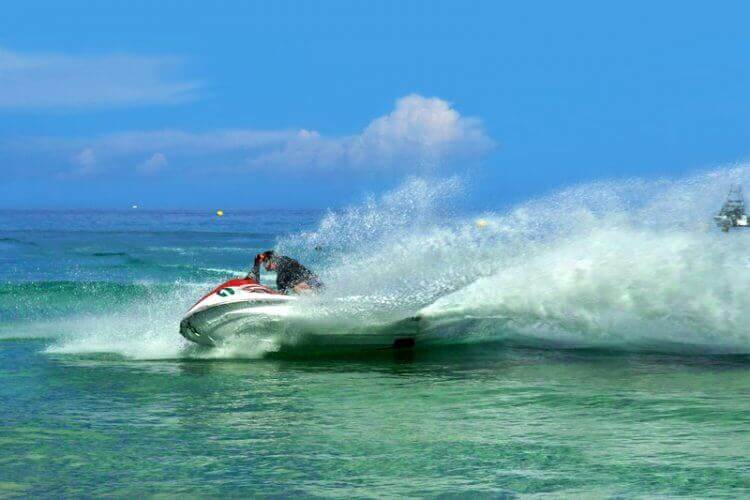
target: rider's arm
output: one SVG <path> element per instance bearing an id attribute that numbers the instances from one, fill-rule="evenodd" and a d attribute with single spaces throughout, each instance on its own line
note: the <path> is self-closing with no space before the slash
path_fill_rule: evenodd
<path id="1" fill-rule="evenodd" d="M 248 273 L 247 278 L 253 279 L 258 283 L 260 283 L 260 266 L 262 259 L 261 254 L 257 254 L 255 257 L 252 270 Z"/>

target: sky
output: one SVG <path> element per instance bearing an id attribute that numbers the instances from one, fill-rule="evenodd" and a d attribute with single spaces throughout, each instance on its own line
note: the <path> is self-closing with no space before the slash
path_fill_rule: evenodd
<path id="1" fill-rule="evenodd" d="M 399 184 L 409 176 L 437 177 L 460 174 L 469 181 L 470 205 L 491 210 L 566 186 L 600 179 L 674 177 L 745 161 L 750 154 L 750 5 L 745 2 L 660 2 L 332 1 L 47 1 L 26 0 L 4 4 L 0 26 L 0 208 L 124 208 L 136 203 L 147 208 L 321 208 L 342 206 Z"/>

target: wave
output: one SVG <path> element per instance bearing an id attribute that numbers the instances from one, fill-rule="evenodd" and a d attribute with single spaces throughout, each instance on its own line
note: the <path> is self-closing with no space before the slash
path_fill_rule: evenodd
<path id="1" fill-rule="evenodd" d="M 132 256 L 126 252 L 93 252 L 90 256 L 97 257 L 125 257 L 131 259 L 132 259 Z"/>
<path id="2" fill-rule="evenodd" d="M 37 243 L 10 237 L 2 237 L 0 240 L 0 244 L 7 244 L 23 246 L 31 246 L 36 247 L 40 246 Z"/>

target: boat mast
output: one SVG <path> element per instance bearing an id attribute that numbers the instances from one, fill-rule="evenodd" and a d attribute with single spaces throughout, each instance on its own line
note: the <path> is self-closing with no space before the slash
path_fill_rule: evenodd
<path id="1" fill-rule="evenodd" d="M 750 225 L 745 211 L 745 206 L 742 188 L 740 185 L 732 184 L 728 196 L 725 202 L 718 213 L 714 217 L 716 224 L 720 227 L 722 231 L 726 232 L 733 227 L 746 227 Z"/>
<path id="2" fill-rule="evenodd" d="M 745 215 L 745 209 L 744 198 L 742 188 L 740 185 L 732 185 L 730 188 L 729 194 L 720 212 L 721 215 L 725 215 L 735 219 L 739 218 Z"/>

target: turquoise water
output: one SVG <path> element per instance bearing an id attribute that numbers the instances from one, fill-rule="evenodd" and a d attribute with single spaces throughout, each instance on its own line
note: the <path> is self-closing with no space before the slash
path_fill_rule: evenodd
<path id="1" fill-rule="evenodd" d="M 391 194 L 347 211 L 230 211 L 221 220 L 210 213 L 182 211 L 4 211 L 0 219 L 0 496 L 285 495 L 340 497 L 579 495 L 592 497 L 687 496 L 741 497 L 750 495 L 750 324 L 744 310 L 750 295 L 749 242 L 740 234 L 722 235 L 705 226 L 662 226 L 657 216 L 642 218 L 648 207 L 607 210 L 606 225 L 580 191 L 548 199 L 553 227 L 530 225 L 523 212 L 535 204 L 502 214 L 484 214 L 485 225 L 440 204 L 452 182 L 435 187 L 415 181 Z M 296 348 L 257 333 L 241 344 L 201 350 L 181 339 L 176 328 L 184 311 L 213 285 L 246 271 L 254 254 L 272 246 L 301 259 L 319 272 L 328 285 L 324 296 L 300 302 L 304 313 L 344 315 L 356 324 L 419 313 L 425 318 L 426 338 L 414 350 L 331 353 Z M 715 195 L 693 181 L 658 189 L 661 197 L 699 185 L 687 194 L 689 205 L 704 211 Z M 551 214 L 584 208 L 589 210 L 584 227 L 565 225 Z M 347 298 L 345 309 L 331 308 L 329 298 Z M 469 258 L 452 258 L 459 247 Z"/>
<path id="2" fill-rule="evenodd" d="M 607 496 L 680 495 L 741 497 L 750 493 L 748 386 L 750 379 L 747 358 L 706 358 L 508 349 L 497 345 L 422 352 L 396 359 L 386 355 L 356 359 L 269 359 L 254 361 L 129 361 L 106 356 L 44 355 L 46 341 L 3 341 L 0 393 L 3 397 L 0 470 L 2 492 L 29 495 L 139 495 L 143 494 L 376 496 L 557 494 Z"/>

